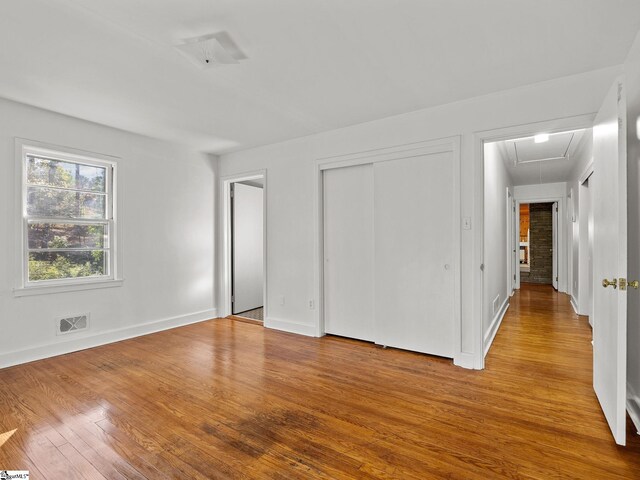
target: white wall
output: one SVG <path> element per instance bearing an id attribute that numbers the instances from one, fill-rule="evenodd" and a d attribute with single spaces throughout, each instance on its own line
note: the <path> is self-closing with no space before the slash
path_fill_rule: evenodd
<path id="1" fill-rule="evenodd" d="M 0 367 L 119 339 L 181 324 L 215 317 L 213 265 L 214 233 L 214 163 L 209 156 L 194 153 L 186 148 L 0 99 L 0 163 L 3 169 L 0 178 L 0 335 Z M 19 184 L 15 172 L 14 136 L 118 157 L 118 179 L 122 208 L 118 216 L 122 234 L 123 286 L 112 288 L 14 298 L 14 263 L 18 252 L 14 243 L 15 212 L 14 193 Z M 56 337 L 54 318 L 84 312 L 92 314 L 90 331 Z"/>
<path id="2" fill-rule="evenodd" d="M 512 181 L 499 150 L 497 143 L 486 143 L 484 149 L 484 187 L 485 193 L 484 216 L 484 262 L 485 266 L 483 291 L 483 338 L 485 355 L 488 350 L 508 306 L 511 290 L 510 273 L 508 269 L 509 246 L 507 241 L 508 224 L 507 188 L 512 186 Z"/>
<path id="3" fill-rule="evenodd" d="M 558 291 L 567 293 L 568 262 L 567 257 L 568 248 L 567 241 L 566 195 L 567 187 L 566 182 L 559 182 L 543 184 L 514 186 L 514 197 L 516 202 L 525 203 L 538 203 L 558 200 L 558 262 Z"/>
<path id="4" fill-rule="evenodd" d="M 474 132 L 595 112 L 620 69 L 616 67 L 560 79 L 344 128 L 276 144 L 223 155 L 219 164 L 221 176 L 264 169 L 268 170 L 269 186 L 267 193 L 267 275 L 269 315 L 265 323 L 268 327 L 276 322 L 280 328 L 310 334 L 316 332 L 317 312 L 309 308 L 309 300 L 314 299 L 316 270 L 315 253 L 317 246 L 316 226 L 314 220 L 316 207 L 315 161 L 321 158 L 457 135 L 461 135 L 462 144 L 461 157 L 461 215 L 472 219 L 472 230 L 462 230 L 461 246 L 462 262 L 461 276 L 462 308 L 461 337 L 457 340 L 460 353 L 455 363 L 478 367 L 481 344 L 480 307 L 481 303 L 480 272 L 482 238 L 478 227 L 482 219 L 482 177 L 475 149 Z M 278 302 L 280 295 L 285 297 L 284 305 Z"/>
<path id="5" fill-rule="evenodd" d="M 569 292 L 572 298 L 572 302 L 578 313 L 582 315 L 587 315 L 589 311 L 590 291 L 588 283 L 589 275 L 589 231 L 588 227 L 590 207 L 589 203 L 590 197 L 587 187 L 581 185 L 580 180 L 586 169 L 593 162 L 593 133 L 590 128 L 585 133 L 581 140 L 580 144 L 574 155 L 576 163 L 571 173 L 571 180 L 567 182 L 567 195 L 572 192 L 575 222 L 571 222 L 568 217 L 568 235 L 569 254 L 571 258 L 571 285 L 569 285 Z"/>
<path id="6" fill-rule="evenodd" d="M 627 134 L 628 174 L 628 276 L 629 280 L 640 280 L 640 33 L 636 40 L 625 65 L 628 116 L 627 120 L 628 130 Z M 627 406 L 636 426 L 640 431 L 640 290 L 628 290 L 627 294 L 628 302 L 628 339 L 627 384 L 629 400 Z"/>

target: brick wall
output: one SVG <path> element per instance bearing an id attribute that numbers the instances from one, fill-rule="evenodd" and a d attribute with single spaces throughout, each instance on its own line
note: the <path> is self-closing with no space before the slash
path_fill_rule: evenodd
<path id="1" fill-rule="evenodd" d="M 553 255 L 552 251 L 553 245 L 552 216 L 553 203 L 529 204 L 530 214 L 530 272 L 526 279 L 520 279 L 529 283 L 552 284 L 553 264 Z"/>

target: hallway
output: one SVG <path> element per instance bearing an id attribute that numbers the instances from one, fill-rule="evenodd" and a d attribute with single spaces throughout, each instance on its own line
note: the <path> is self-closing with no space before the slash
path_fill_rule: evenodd
<path id="1" fill-rule="evenodd" d="M 567 297 L 547 286 L 525 285 L 514 297 L 483 371 L 464 370 L 443 359 L 336 337 L 310 338 L 270 330 L 254 324 L 217 319 L 57 357 L 0 370 L 0 468 L 29 469 L 34 479 L 101 478 L 282 478 L 515 479 L 634 479 L 640 471 L 640 437 L 630 430 L 626 449 L 615 446 L 592 389 L 590 329 L 585 318 L 574 315 Z"/>
<path id="2" fill-rule="evenodd" d="M 563 431 L 564 440 L 558 444 L 559 450 L 576 451 L 586 448 L 578 444 L 589 443 L 589 453 L 583 452 L 592 462 L 605 461 L 607 456 L 621 460 L 633 458 L 631 452 L 635 455 L 635 475 L 624 478 L 640 478 L 640 439 L 628 417 L 627 430 L 628 445 L 626 449 L 614 445 L 604 418 L 592 387 L 592 331 L 587 318 L 575 314 L 567 295 L 556 292 L 550 285 L 522 284 L 522 288 L 512 297 L 511 304 L 489 354 L 486 359 L 486 371 L 500 377 L 505 385 L 513 385 L 507 393 L 523 400 L 520 408 L 527 409 L 532 415 L 532 421 L 539 424 L 538 431 L 539 439 L 560 427 Z"/>

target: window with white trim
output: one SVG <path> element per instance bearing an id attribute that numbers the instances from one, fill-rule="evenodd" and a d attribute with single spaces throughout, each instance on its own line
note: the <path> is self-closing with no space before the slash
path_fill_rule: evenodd
<path id="1" fill-rule="evenodd" d="M 23 145 L 21 158 L 22 166 L 22 235 L 23 287 L 72 285 L 115 279 L 115 264 L 114 260 L 115 228 L 114 189 L 116 167 L 115 162 L 87 156 Z"/>

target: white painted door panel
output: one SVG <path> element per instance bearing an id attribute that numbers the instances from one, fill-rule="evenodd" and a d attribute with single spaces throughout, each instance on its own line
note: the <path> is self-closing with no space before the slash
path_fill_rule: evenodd
<path id="1" fill-rule="evenodd" d="M 373 222 L 373 168 L 371 164 L 326 170 L 323 174 L 324 250 L 324 317 L 326 333 L 369 341 L 374 341 L 373 304 L 373 243 L 374 239 Z"/>
<path id="2" fill-rule="evenodd" d="M 589 187 L 593 187 L 593 219 L 594 223 L 593 258 L 594 282 L 593 292 L 594 308 L 593 342 L 594 356 L 594 389 L 616 442 L 621 445 L 625 445 L 626 395 L 627 305 L 626 290 L 602 286 L 603 279 L 627 278 L 627 210 L 626 179 L 627 175 L 626 144 L 626 109 L 623 83 L 620 79 L 611 88 L 596 118 L 593 134 L 594 175 L 590 178 Z"/>
<path id="3" fill-rule="evenodd" d="M 375 283 L 375 309 L 376 343 L 447 357 L 453 357 L 454 305 L 454 225 L 454 166 L 452 153 L 439 153 L 378 163 L 374 164 Z"/>
<path id="4" fill-rule="evenodd" d="M 258 187 L 236 183 L 232 186 L 234 190 L 233 205 L 233 292 L 232 313 L 239 313 L 264 306 L 263 290 L 264 286 L 263 275 L 264 244 L 263 235 L 263 189 Z"/>

